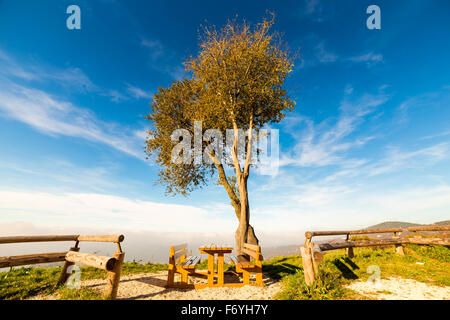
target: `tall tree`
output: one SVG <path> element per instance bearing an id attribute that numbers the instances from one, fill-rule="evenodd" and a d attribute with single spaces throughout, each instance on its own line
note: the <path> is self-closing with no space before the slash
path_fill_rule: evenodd
<path id="1" fill-rule="evenodd" d="M 241 256 L 244 243 L 259 244 L 253 228 L 250 224 L 250 210 L 247 185 L 252 165 L 252 153 L 256 152 L 254 146 L 255 140 L 252 135 L 267 124 L 279 122 L 284 116 L 284 112 L 293 110 L 294 104 L 283 87 L 285 79 L 292 70 L 293 59 L 283 45 L 278 34 L 271 32 L 274 21 L 273 16 L 252 27 L 246 23 L 239 24 L 234 20 L 229 22 L 219 30 L 213 27 L 204 27 L 200 42 L 200 50 L 196 57 L 190 57 L 184 65 L 192 78 L 174 82 L 167 88 L 160 88 L 153 98 L 150 113 L 145 117 L 153 123 L 148 131 L 147 147 L 146 151 L 149 156 L 154 156 L 161 169 L 159 175 L 159 182 L 166 185 L 167 193 L 186 195 L 193 190 L 206 184 L 213 176 L 218 176 L 218 182 L 226 190 L 240 225 L 235 233 L 236 251 Z M 227 163 L 217 149 L 207 147 L 213 143 L 213 139 L 202 139 L 201 146 L 206 148 L 205 156 L 211 161 L 195 161 L 198 154 L 181 151 L 184 163 L 173 161 L 172 155 L 175 143 L 170 136 L 177 129 L 183 129 L 191 135 L 195 133 L 194 121 L 201 121 L 203 131 L 211 128 L 218 129 L 224 137 L 227 129 L 232 129 L 234 134 L 229 152 L 231 160 Z M 239 132 L 242 128 L 247 136 L 244 145 L 245 157 L 239 157 Z"/>

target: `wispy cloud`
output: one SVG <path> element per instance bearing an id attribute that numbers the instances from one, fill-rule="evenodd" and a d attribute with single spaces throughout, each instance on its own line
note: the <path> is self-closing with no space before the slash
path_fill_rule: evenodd
<path id="1" fill-rule="evenodd" d="M 305 3 L 305 13 L 307 14 L 311 14 L 315 12 L 319 7 L 320 3 L 320 0 L 306 0 Z"/>
<path id="2" fill-rule="evenodd" d="M 306 46 L 313 48 L 311 52 L 302 58 L 301 64 L 300 68 L 314 67 L 320 65 L 326 65 L 334 63 L 341 63 L 358 65 L 363 64 L 369 68 L 377 64 L 384 62 L 384 56 L 380 53 L 369 52 L 349 57 L 342 54 L 337 53 L 327 44 L 325 40 L 319 39 L 315 35 L 304 38 L 304 40 L 308 45 Z"/>
<path id="3" fill-rule="evenodd" d="M 444 86 L 438 91 L 425 93 L 407 99 L 401 103 L 397 110 L 397 123 L 405 123 L 409 121 L 409 113 L 422 110 L 427 110 L 433 108 L 442 108 L 444 111 L 450 104 L 450 87 Z"/>
<path id="4" fill-rule="evenodd" d="M 440 143 L 435 145 L 430 146 L 411 151 L 403 151 L 396 147 L 389 147 L 388 152 L 386 157 L 375 163 L 363 168 L 368 176 L 373 176 L 392 172 L 398 169 L 424 167 L 428 167 L 446 159 L 449 159 L 450 151 L 449 147 L 450 143 Z"/>
<path id="5" fill-rule="evenodd" d="M 143 39 L 142 38 L 141 45 L 147 48 L 149 48 L 150 56 L 152 60 L 156 60 L 161 57 L 164 56 L 166 51 L 167 51 L 159 40 L 155 40 Z"/>
<path id="6" fill-rule="evenodd" d="M 295 165 L 305 167 L 314 167 L 338 164 L 352 167 L 364 163 L 365 159 L 358 159 L 348 158 L 344 156 L 350 149 L 361 147 L 374 138 L 373 136 L 360 137 L 348 139 L 364 121 L 366 117 L 375 111 L 378 107 L 386 102 L 390 97 L 386 94 L 382 92 L 374 95 L 370 94 L 366 94 L 356 100 L 352 100 L 346 95 L 340 106 L 340 114 L 335 124 L 330 127 L 326 127 L 327 121 L 317 125 L 311 120 L 305 117 L 295 119 L 297 126 L 302 122 L 306 127 L 299 136 L 297 130 L 294 134 L 298 140 L 292 151 L 282 155 L 280 165 Z M 347 94 L 352 93 L 347 90 Z"/>
<path id="7" fill-rule="evenodd" d="M 329 63 L 337 61 L 339 57 L 335 54 L 326 50 L 325 47 L 325 46 L 323 41 L 317 45 L 315 49 L 316 55 L 317 60 L 322 63 Z"/>
<path id="8" fill-rule="evenodd" d="M 0 58 L 0 74 L 3 74 L 4 76 L 16 78 L 28 81 L 33 81 L 37 82 L 50 81 L 60 86 L 67 87 L 82 92 L 91 92 L 100 90 L 80 68 L 72 67 L 65 69 L 61 69 L 53 67 L 43 67 L 37 64 L 19 63 L 14 59 L 3 51 L 1 51 Z"/>
<path id="9" fill-rule="evenodd" d="M 117 124 L 104 122 L 98 119 L 92 111 L 76 106 L 69 102 L 58 99 L 41 90 L 29 88 L 5 81 L 0 86 L 0 111 L 2 116 L 22 122 L 46 134 L 53 135 L 60 135 L 77 137 L 107 145 L 128 154 L 141 159 L 144 158 L 137 141 L 131 131 Z"/>
<path id="10" fill-rule="evenodd" d="M 34 63 L 18 62 L 4 51 L 0 50 L 0 74 L 8 78 L 14 82 L 17 80 L 24 80 L 27 84 L 32 83 L 40 84 L 45 82 L 77 92 L 86 93 L 94 93 L 104 97 L 108 97 L 112 102 L 119 103 L 132 99 L 150 98 L 151 94 L 137 87 L 125 83 L 125 88 L 115 89 L 102 88 L 94 83 L 80 68 L 75 67 L 71 67 L 63 69 L 50 66 L 45 66 Z"/>
<path id="11" fill-rule="evenodd" d="M 450 135 L 450 130 L 448 130 L 435 134 L 422 137 L 420 140 L 427 140 Z"/>
<path id="12" fill-rule="evenodd" d="M 372 52 L 358 56 L 348 58 L 348 60 L 358 62 L 363 62 L 374 61 L 378 62 L 383 61 L 383 56 L 380 54 L 375 54 Z"/>
<path id="13" fill-rule="evenodd" d="M 153 95 L 153 94 L 142 89 L 138 87 L 130 85 L 131 84 L 126 84 L 127 86 L 126 90 L 130 95 L 136 99 L 151 99 Z"/>
<path id="14" fill-rule="evenodd" d="M 30 188 L 37 181 L 51 181 L 53 186 L 51 188 L 60 191 L 64 190 L 68 191 L 79 190 L 83 190 L 86 192 L 105 192 L 109 190 L 118 190 L 124 182 L 123 178 L 119 184 L 112 177 L 113 173 L 117 172 L 117 165 L 103 162 L 99 164 L 88 167 L 80 166 L 60 157 L 54 157 L 45 156 L 41 157 L 36 157 L 33 162 L 25 159 L 16 159 L 6 162 L 0 160 L 0 172 L 3 171 L 3 176 L 12 177 L 17 184 L 25 185 Z M 130 180 L 125 183 L 135 186 L 140 185 L 138 181 Z M 42 190 L 42 185 L 37 184 L 39 189 Z M 2 184 L 0 181 L 0 189 Z"/>
<path id="15" fill-rule="evenodd" d="M 143 38 L 141 40 L 141 45 L 148 49 L 150 58 L 149 65 L 151 68 L 161 73 L 170 75 L 173 79 L 178 80 L 182 79 L 185 75 L 184 67 L 183 67 L 179 58 L 175 51 L 165 46 L 160 40 L 154 39 Z"/>
<path id="16" fill-rule="evenodd" d="M 383 55 L 378 53 L 378 54 L 372 53 L 374 52 L 370 52 L 365 54 L 348 58 L 347 59 L 347 60 L 355 63 L 366 63 L 367 66 L 370 67 L 378 63 L 383 62 Z"/>

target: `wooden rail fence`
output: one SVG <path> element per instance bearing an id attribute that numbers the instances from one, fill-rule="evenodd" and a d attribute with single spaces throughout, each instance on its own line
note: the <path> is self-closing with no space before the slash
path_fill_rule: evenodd
<path id="1" fill-rule="evenodd" d="M 64 284 L 70 276 L 68 272 L 69 267 L 76 263 L 108 271 L 107 288 L 107 296 L 111 299 L 115 299 L 117 295 L 121 272 L 125 253 L 122 251 L 120 243 L 124 240 L 124 235 L 40 235 L 38 236 L 22 236 L 0 237 L 0 244 L 39 242 L 75 241 L 75 246 L 70 248 L 68 252 L 44 253 L 0 257 L 0 268 L 46 263 L 66 261 L 65 262 L 57 284 Z M 112 257 L 108 257 L 79 252 L 79 242 L 112 242 L 117 244 L 118 250 Z"/>
<path id="2" fill-rule="evenodd" d="M 417 227 L 411 227 L 404 229 L 400 228 L 355 230 L 347 231 L 322 231 L 306 232 L 304 246 L 300 248 L 305 277 L 305 281 L 308 286 L 313 283 L 318 273 L 318 264 L 322 261 L 323 257 L 322 252 L 332 250 L 347 248 L 347 254 L 349 258 L 354 258 L 354 247 L 387 246 L 394 245 L 396 249 L 396 254 L 404 255 L 404 245 L 409 243 L 413 244 L 432 245 L 450 245 L 450 238 L 434 237 L 424 237 L 418 233 L 419 231 L 432 232 L 440 231 L 441 232 L 450 231 L 450 226 L 421 226 Z M 349 235 L 374 234 L 380 234 L 383 233 L 393 233 L 393 237 L 389 239 L 359 240 L 352 241 Z M 332 236 L 334 235 L 345 235 L 346 239 L 343 241 L 330 242 L 315 244 L 311 241 L 313 237 L 322 236 Z M 400 234 L 405 231 L 414 232 L 414 237 L 400 237 Z"/>

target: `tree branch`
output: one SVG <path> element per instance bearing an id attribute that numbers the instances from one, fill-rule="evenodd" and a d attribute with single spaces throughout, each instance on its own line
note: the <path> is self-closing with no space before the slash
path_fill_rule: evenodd
<path id="1" fill-rule="evenodd" d="M 210 153 L 208 153 L 208 155 L 216 166 L 218 170 L 219 178 L 220 183 L 223 185 L 231 201 L 231 203 L 235 209 L 237 218 L 239 219 L 238 211 L 239 213 L 241 207 L 239 197 L 238 197 L 229 183 L 223 166 L 220 160 L 214 155 Z"/>
<path id="2" fill-rule="evenodd" d="M 253 124 L 253 112 L 251 113 L 248 131 L 247 153 L 246 157 L 246 161 L 244 167 L 244 175 L 246 178 L 249 174 L 250 161 L 252 152 L 252 142 L 253 138 L 252 134 Z"/>

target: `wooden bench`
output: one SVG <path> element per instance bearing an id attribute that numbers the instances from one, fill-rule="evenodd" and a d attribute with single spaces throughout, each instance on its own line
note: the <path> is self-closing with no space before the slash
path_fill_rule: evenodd
<path id="1" fill-rule="evenodd" d="M 76 263 L 105 270 L 108 272 L 107 291 L 107 296 L 111 299 L 115 299 L 117 295 L 121 271 L 125 253 L 122 252 L 120 244 L 124 239 L 124 235 L 95 235 L 91 236 L 75 235 L 47 235 L 43 236 L 22 236 L 0 237 L 0 244 L 39 242 L 75 241 L 75 246 L 70 248 L 70 250 L 66 252 L 32 254 L 12 256 L 0 257 L 0 268 L 46 263 L 59 262 L 65 262 L 57 284 L 65 284 L 71 274 L 70 267 Z M 118 252 L 114 253 L 113 257 L 108 257 L 79 252 L 79 241 L 100 242 L 113 242 L 117 244 L 118 248 Z"/>
<path id="2" fill-rule="evenodd" d="M 399 228 L 381 229 L 371 229 L 347 231 L 327 231 L 305 232 L 305 246 L 300 248 L 305 277 L 305 281 L 308 286 L 313 283 L 318 273 L 318 264 L 323 260 L 322 252 L 340 249 L 347 249 L 348 258 L 354 258 L 353 248 L 358 247 L 385 246 L 395 246 L 396 254 L 405 255 L 403 245 L 408 244 L 437 245 L 450 245 L 450 238 L 444 234 L 446 232 L 450 231 L 450 226 L 420 226 L 418 227 L 410 227 L 406 229 Z M 381 233 L 393 233 L 393 237 L 388 239 L 350 240 L 349 236 L 359 234 L 379 234 Z M 346 239 L 339 241 L 315 244 L 311 241 L 312 237 L 323 236 L 333 236 L 336 235 L 346 235 Z M 440 237 L 423 237 L 417 233 L 418 231 L 435 232 L 444 232 Z M 414 232 L 416 237 L 400 237 L 398 235 L 406 231 Z"/>
<path id="3" fill-rule="evenodd" d="M 242 256 L 230 255 L 230 259 L 232 263 L 236 266 L 236 273 L 243 273 L 243 281 L 242 285 L 252 285 L 263 286 L 264 284 L 262 280 L 262 259 L 261 250 L 260 246 L 246 243 L 244 245 L 243 253 L 249 255 L 254 260 L 250 260 Z M 255 282 L 250 282 L 250 274 L 255 272 L 256 278 Z"/>
<path id="4" fill-rule="evenodd" d="M 167 287 L 186 287 L 188 280 L 188 275 L 195 273 L 195 269 L 197 264 L 201 263 L 201 256 L 192 256 L 186 257 L 186 250 L 188 245 L 186 244 L 175 245 L 170 247 L 169 258 L 168 270 Z M 175 274 L 177 273 L 181 275 L 181 283 L 178 285 L 175 284 Z"/>
<path id="5" fill-rule="evenodd" d="M 397 236 L 404 231 L 400 228 L 391 228 L 389 229 L 368 229 L 362 230 L 340 231 L 327 231 L 305 232 L 305 248 L 308 240 L 311 244 L 312 237 L 323 236 L 346 235 L 346 240 L 329 243 L 323 243 L 318 245 L 319 249 L 323 251 L 333 250 L 342 248 L 346 248 L 348 257 L 353 259 L 354 255 L 353 247 L 381 246 L 388 245 L 395 245 L 397 254 L 404 254 L 403 245 L 404 241 Z M 380 234 L 383 233 L 393 233 L 393 238 L 390 239 L 350 241 L 350 235 L 355 235 Z"/>

